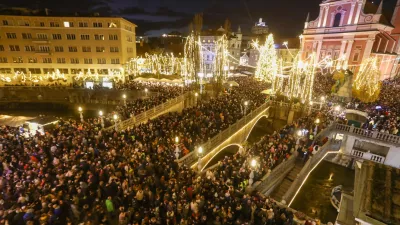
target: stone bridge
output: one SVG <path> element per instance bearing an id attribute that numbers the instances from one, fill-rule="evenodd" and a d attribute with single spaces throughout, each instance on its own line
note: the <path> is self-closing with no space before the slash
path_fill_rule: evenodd
<path id="1" fill-rule="evenodd" d="M 305 115 L 313 109 L 317 110 L 320 108 L 304 108 L 278 102 L 269 101 L 265 103 L 214 137 L 199 147 L 202 147 L 203 151 L 200 155 L 198 149 L 185 156 L 178 160 L 179 163 L 196 168 L 200 172 L 204 170 L 212 160 L 215 157 L 230 146 L 235 145 L 241 148 L 243 143 L 247 140 L 251 132 L 260 119 L 264 117 L 269 118 L 287 120 L 289 124 L 294 119 Z"/>

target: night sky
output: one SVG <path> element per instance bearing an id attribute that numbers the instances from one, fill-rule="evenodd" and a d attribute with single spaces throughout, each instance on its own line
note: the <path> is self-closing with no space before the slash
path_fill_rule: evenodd
<path id="1" fill-rule="evenodd" d="M 318 16 L 319 4 L 323 0 L 210 0 L 70 0 L 66 1 L 46 0 L 2 0 L 5 7 L 28 7 L 34 9 L 50 8 L 55 15 L 55 11 L 74 12 L 83 12 L 88 9 L 92 12 L 100 12 L 100 15 L 106 16 L 108 15 L 121 16 L 133 22 L 139 26 L 137 32 L 138 35 L 160 36 L 159 35 L 175 30 L 183 32 L 187 32 L 187 28 L 195 13 L 203 12 L 204 16 L 204 29 L 211 28 L 217 28 L 224 24 L 224 19 L 229 18 L 232 24 L 232 30 L 236 30 L 240 24 L 244 33 L 248 33 L 252 25 L 261 17 L 266 21 L 271 31 L 275 36 L 284 38 L 289 37 L 296 37 L 301 33 L 308 12 L 310 12 L 310 19 L 314 19 Z"/>

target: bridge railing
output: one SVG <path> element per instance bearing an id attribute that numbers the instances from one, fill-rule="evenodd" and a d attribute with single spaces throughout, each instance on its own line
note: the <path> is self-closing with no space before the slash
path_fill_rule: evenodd
<path id="1" fill-rule="evenodd" d="M 178 103 L 182 102 L 187 98 L 190 96 L 190 92 L 188 92 L 176 98 L 170 100 L 144 112 L 136 116 L 134 116 L 128 119 L 121 122 L 117 123 L 117 127 L 120 129 L 125 129 L 129 127 L 132 127 L 138 124 L 143 123 L 152 118 L 156 116 L 164 111 L 169 109 L 176 105 Z M 105 131 L 109 131 L 115 128 L 115 126 L 111 126 L 109 127 L 104 129 Z"/>
<path id="2" fill-rule="evenodd" d="M 322 146 L 319 151 L 308 160 L 288 190 L 283 197 L 286 201 L 291 201 L 293 197 L 300 187 L 303 182 L 306 178 L 309 173 L 325 156 L 328 152 L 333 151 L 338 151 L 340 148 L 341 141 L 337 141 L 331 139 Z"/>
<path id="3" fill-rule="evenodd" d="M 262 105 L 256 109 L 252 111 L 241 119 L 236 122 L 220 133 L 209 140 L 205 143 L 201 145 L 204 151 L 203 156 L 205 156 L 224 141 L 230 137 L 244 127 L 250 121 L 257 117 L 258 115 L 269 107 L 269 102 L 267 102 Z M 193 164 L 198 158 L 196 151 L 193 151 L 190 153 L 178 160 L 178 163 L 181 164 L 187 165 L 189 166 Z"/>
<path id="4" fill-rule="evenodd" d="M 387 142 L 393 144 L 400 145 L 400 136 L 384 133 L 377 131 L 373 131 L 369 130 L 346 125 L 342 124 L 335 123 L 334 125 L 334 129 L 352 134 L 378 140 L 380 141 Z"/>

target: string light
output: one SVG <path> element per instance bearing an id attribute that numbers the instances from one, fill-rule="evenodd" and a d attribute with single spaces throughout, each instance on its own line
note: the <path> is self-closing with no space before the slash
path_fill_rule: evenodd
<path id="1" fill-rule="evenodd" d="M 17 81 L 21 83 L 23 83 L 27 82 L 27 81 L 36 83 L 42 81 L 58 81 L 60 80 L 65 81 L 67 80 L 64 73 L 62 73 L 57 69 L 58 70 L 51 72 L 46 73 L 48 74 L 37 75 L 33 75 L 30 71 L 26 74 L 23 72 L 17 71 L 12 75 L 0 75 L 0 81 L 4 82 L 9 83 L 13 81 Z"/>
<path id="2" fill-rule="evenodd" d="M 381 88 L 380 75 L 380 71 L 377 65 L 377 57 L 372 57 L 364 60 L 362 63 L 359 71 L 354 82 L 352 91 L 354 96 L 364 102 L 373 102 L 377 100 L 379 96 Z"/>
<path id="3" fill-rule="evenodd" d="M 223 35 L 222 37 L 215 42 L 215 47 L 214 74 L 216 79 L 218 83 L 222 84 L 227 78 L 228 77 L 229 65 L 228 54 L 229 56 L 228 47 L 228 41 L 226 35 Z"/>

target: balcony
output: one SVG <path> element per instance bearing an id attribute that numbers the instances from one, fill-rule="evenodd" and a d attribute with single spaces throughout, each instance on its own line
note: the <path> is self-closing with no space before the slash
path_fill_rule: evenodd
<path id="1" fill-rule="evenodd" d="M 37 38 L 33 38 L 32 41 L 34 43 L 50 43 L 50 39 L 46 38 L 47 39 L 42 38 L 44 39 L 40 38 L 42 39 Z"/>

